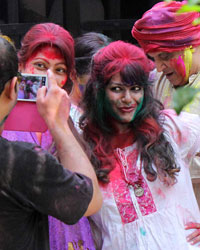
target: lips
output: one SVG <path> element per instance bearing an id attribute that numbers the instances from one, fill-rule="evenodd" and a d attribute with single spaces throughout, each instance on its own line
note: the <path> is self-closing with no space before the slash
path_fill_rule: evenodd
<path id="1" fill-rule="evenodd" d="M 164 74 L 168 80 L 174 75 L 174 72 L 169 72 L 171 73 L 164 73 Z"/>
<path id="2" fill-rule="evenodd" d="M 173 70 L 172 72 L 163 72 L 164 75 L 169 76 L 173 74 Z"/>
<path id="3" fill-rule="evenodd" d="M 122 107 L 118 109 L 122 112 L 126 112 L 129 113 L 135 110 L 136 106 L 134 105 L 135 106 L 127 107 Z"/>

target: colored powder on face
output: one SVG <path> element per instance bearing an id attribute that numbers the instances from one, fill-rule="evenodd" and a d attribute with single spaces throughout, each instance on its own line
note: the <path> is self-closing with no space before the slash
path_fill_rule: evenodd
<path id="1" fill-rule="evenodd" d="M 138 113 L 141 109 L 143 104 L 144 96 L 143 94 L 143 97 L 140 98 L 140 102 L 138 106 L 137 104 L 137 107 L 132 119 L 131 122 L 134 120 Z"/>
<path id="2" fill-rule="evenodd" d="M 112 107 L 112 103 L 111 102 L 106 95 L 105 100 L 105 108 L 108 113 L 115 119 L 119 121 L 122 121 L 121 117 L 117 114 L 115 112 Z M 116 104 L 117 106 L 117 103 Z"/>
<path id="3" fill-rule="evenodd" d="M 45 46 L 47 47 L 41 48 L 41 51 L 39 51 L 45 55 L 43 56 L 45 56 L 50 59 L 63 59 L 63 57 L 60 52 L 59 49 L 55 48 L 57 47 Z"/>
<path id="4" fill-rule="evenodd" d="M 31 67 L 30 65 L 29 70 L 31 73 L 32 74 L 36 73 L 35 72 L 35 69 L 32 65 Z"/>
<path id="5" fill-rule="evenodd" d="M 100 125 L 100 126 L 104 126 L 103 118 L 105 113 L 104 112 L 104 105 L 105 93 L 104 89 L 99 89 L 97 93 L 97 114 L 94 114 L 94 116 L 96 115 L 99 117 L 97 118 Z"/>
<path id="6" fill-rule="evenodd" d="M 191 45 L 189 48 L 184 49 L 184 62 L 186 71 L 185 80 L 186 81 L 188 81 L 190 70 L 192 66 L 192 59 L 194 50 Z"/>
<path id="7" fill-rule="evenodd" d="M 176 70 L 176 72 L 182 76 L 182 78 L 185 78 L 186 74 L 186 71 L 185 64 L 181 56 L 177 57 L 179 58 L 172 58 L 170 61 L 170 66 Z"/>
<path id="8" fill-rule="evenodd" d="M 41 47 L 39 48 L 34 51 L 28 61 L 30 61 L 34 59 L 39 53 L 44 54 L 42 55 L 49 59 L 57 59 L 61 60 L 63 59 L 64 61 L 64 58 L 61 53 L 59 49 L 55 47 L 51 47 L 50 45 L 45 45 L 47 46 Z"/>
<path id="9" fill-rule="evenodd" d="M 67 81 L 68 77 L 66 76 L 64 80 L 60 83 L 60 87 L 63 87 Z"/>
<path id="10" fill-rule="evenodd" d="M 108 112 L 111 116 L 117 120 L 122 121 L 122 118 L 117 114 L 115 112 L 112 108 L 112 106 L 110 101 L 106 96 L 105 99 L 105 107 Z M 138 113 L 141 109 L 143 104 L 144 97 L 145 96 L 141 97 L 139 101 L 140 101 L 139 105 L 137 105 L 137 107 L 132 119 L 131 122 L 134 120 Z M 117 103 L 116 101 L 116 106 L 118 106 Z"/>

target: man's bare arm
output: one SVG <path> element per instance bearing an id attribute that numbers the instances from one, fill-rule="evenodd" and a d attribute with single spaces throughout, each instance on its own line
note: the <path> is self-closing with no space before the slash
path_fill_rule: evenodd
<path id="1" fill-rule="evenodd" d="M 99 187 L 95 172 L 88 158 L 83 150 L 75 138 L 72 132 L 69 127 L 67 119 L 69 116 L 70 106 L 70 102 L 69 97 L 64 90 L 57 86 L 56 80 L 55 80 L 50 72 L 48 72 L 49 85 L 48 92 L 46 87 L 42 87 L 38 92 L 37 99 L 37 104 L 38 110 L 41 115 L 44 119 L 52 135 L 55 142 L 58 153 L 59 158 L 63 167 L 71 171 L 83 174 L 91 179 L 93 184 L 93 196 L 85 215 L 88 216 L 96 212 L 100 209 L 102 202 L 102 196 Z"/>

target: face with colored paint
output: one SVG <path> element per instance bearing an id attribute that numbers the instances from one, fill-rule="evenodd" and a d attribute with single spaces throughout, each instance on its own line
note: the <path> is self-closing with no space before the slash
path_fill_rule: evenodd
<path id="1" fill-rule="evenodd" d="M 149 53 L 149 56 L 154 59 L 156 67 L 158 72 L 163 72 L 163 73 L 173 86 L 180 86 L 186 84 L 186 81 L 184 80 L 185 76 L 185 70 L 184 63 L 182 59 L 183 53 L 183 51 L 177 51 L 179 52 L 174 52 L 170 53 L 166 52 L 157 52 Z"/>
<path id="2" fill-rule="evenodd" d="M 200 66 L 199 62 L 200 58 L 200 46 L 193 48 L 187 48 L 183 50 L 178 51 L 169 53 L 170 52 L 159 52 L 149 53 L 149 56 L 153 58 L 155 62 L 158 72 L 163 72 L 163 73 L 170 82 L 170 83 L 176 87 L 178 86 L 182 86 L 188 83 L 188 79 L 191 75 L 196 74 L 200 71 Z"/>
<path id="3" fill-rule="evenodd" d="M 108 100 L 110 107 L 113 119 L 115 125 L 118 129 L 118 130 L 122 132 L 122 131 L 126 130 L 129 125 L 130 122 L 134 120 L 136 113 L 140 107 L 142 103 L 144 92 L 143 88 L 136 84 L 132 85 L 126 85 L 122 82 L 121 77 L 119 73 L 118 73 L 113 76 L 108 84 L 105 89 L 106 97 Z"/>
<path id="4" fill-rule="evenodd" d="M 22 73 L 41 74 L 46 74 L 48 69 L 49 70 L 54 74 L 57 81 L 58 86 L 63 87 L 67 80 L 67 69 L 65 61 L 58 48 L 49 46 L 45 46 L 40 48 L 32 54 L 32 55 L 25 64 L 26 65 L 20 65 L 20 70 Z"/>

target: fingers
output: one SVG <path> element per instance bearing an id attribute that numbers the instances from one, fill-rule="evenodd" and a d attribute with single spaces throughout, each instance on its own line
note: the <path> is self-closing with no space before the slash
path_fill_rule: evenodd
<path id="1" fill-rule="evenodd" d="M 187 236 L 187 241 L 190 242 L 191 245 L 193 245 L 197 243 L 200 243 L 200 229 L 195 230 L 192 234 L 191 234 Z"/>
<path id="2" fill-rule="evenodd" d="M 47 87 L 46 86 L 42 86 L 44 87 L 39 88 L 37 92 L 37 102 L 40 101 L 40 102 L 43 101 L 46 95 L 47 91 Z"/>
<path id="3" fill-rule="evenodd" d="M 186 224 L 185 227 L 186 230 L 191 229 L 197 229 L 194 232 L 187 236 L 187 241 L 190 242 L 191 245 L 193 245 L 197 243 L 200 243 L 200 224 L 198 223 L 190 222 Z"/>
<path id="4" fill-rule="evenodd" d="M 48 89 L 52 88 L 53 87 L 57 86 L 57 82 L 55 77 L 53 73 L 52 73 L 50 69 L 47 70 L 48 84 Z"/>
<path id="5" fill-rule="evenodd" d="M 65 90 L 61 89 L 57 84 L 56 78 L 55 78 L 53 73 L 49 70 L 47 71 L 48 79 L 48 90 L 46 86 L 45 86 L 39 89 L 37 95 L 37 107 L 40 114 L 42 116 L 46 123 L 49 128 L 54 128 L 55 124 L 60 126 L 60 124 L 65 124 L 69 115 L 70 109 L 70 100 L 68 95 Z"/>
<path id="6" fill-rule="evenodd" d="M 186 230 L 191 229 L 200 229 L 200 224 L 198 223 L 190 222 L 186 224 L 185 227 Z"/>

